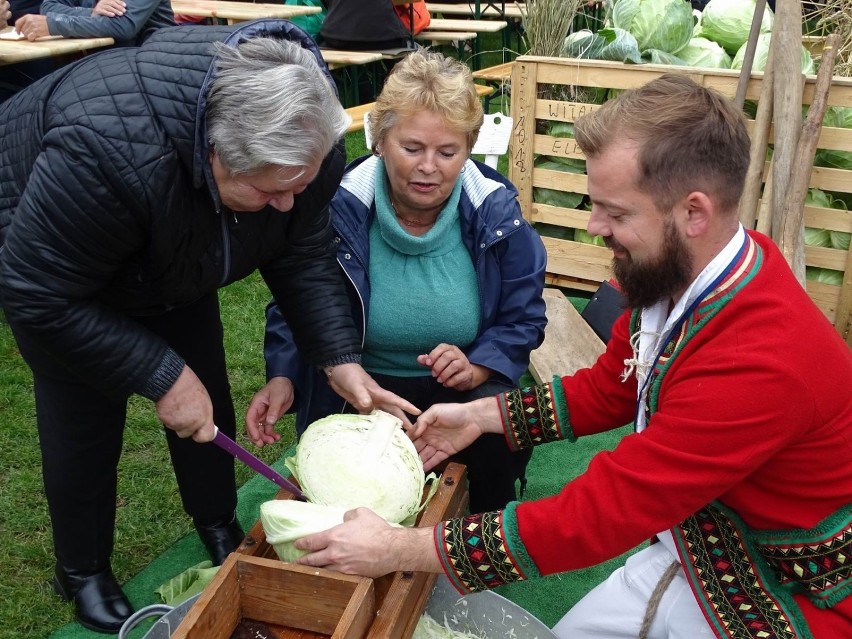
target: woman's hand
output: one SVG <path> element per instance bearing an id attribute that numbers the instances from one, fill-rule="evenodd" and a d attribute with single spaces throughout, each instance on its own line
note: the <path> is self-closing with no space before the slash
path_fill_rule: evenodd
<path id="1" fill-rule="evenodd" d="M 345 512 L 344 523 L 326 531 L 301 538 L 294 543 L 297 549 L 311 551 L 297 560 L 298 564 L 325 568 L 348 574 L 352 574 L 375 578 L 400 570 L 413 570 L 439 573 L 441 569 L 434 546 L 431 527 L 415 528 L 393 527 L 368 508 L 359 508 Z"/>
<path id="2" fill-rule="evenodd" d="M 477 387 L 487 380 L 492 374 L 491 370 L 482 366 L 471 363 L 458 346 L 442 343 L 427 354 L 419 355 L 417 359 L 418 363 L 431 368 L 432 376 L 445 387 L 460 391 L 466 391 Z"/>
<path id="3" fill-rule="evenodd" d="M 0 0 L 0 29 L 8 27 L 8 22 L 11 18 L 11 14 L 10 5 L 8 0 Z"/>
<path id="4" fill-rule="evenodd" d="M 424 464 L 424 470 L 428 471 L 452 455 L 467 447 L 483 433 L 493 432 L 502 433 L 502 423 L 499 406 L 495 398 L 488 397 L 463 404 L 435 404 L 423 413 L 417 420 L 413 429 L 409 434 Z"/>
<path id="5" fill-rule="evenodd" d="M 119 17 L 124 15 L 126 11 L 126 3 L 121 0 L 99 0 L 93 8 L 91 15 L 94 16 Z"/>
<path id="6" fill-rule="evenodd" d="M 41 37 L 45 37 L 50 35 L 47 22 L 47 16 L 32 14 L 28 14 L 19 18 L 15 24 L 15 30 L 19 33 L 23 34 L 30 42 Z"/>
<path id="7" fill-rule="evenodd" d="M 418 415 L 422 412 L 412 404 L 395 394 L 380 387 L 376 381 L 357 363 L 346 363 L 325 369 L 328 381 L 333 390 L 361 413 L 367 413 L 375 409 L 381 409 L 398 417 L 406 428 L 410 428 L 411 424 L 405 413 L 412 415 Z"/>
<path id="8" fill-rule="evenodd" d="M 285 377 L 274 377 L 252 397 L 246 413 L 245 424 L 248 437 L 258 447 L 274 443 L 280 440 L 280 434 L 275 430 L 275 425 L 279 418 L 292 406 L 294 399 L 294 387 L 292 381 Z"/>
<path id="9" fill-rule="evenodd" d="M 156 402 L 156 408 L 157 416 L 166 427 L 175 431 L 180 438 L 192 437 L 194 441 L 201 443 L 211 441 L 215 433 L 212 404 L 209 395 L 196 374 L 186 365 L 171 389 Z"/>

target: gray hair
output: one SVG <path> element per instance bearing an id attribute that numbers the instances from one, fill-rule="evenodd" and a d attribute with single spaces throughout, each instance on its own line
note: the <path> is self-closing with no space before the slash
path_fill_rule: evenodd
<path id="1" fill-rule="evenodd" d="M 285 166 L 309 166 L 324 158 L 347 129 L 351 120 L 339 102 L 330 82 L 320 68 L 314 55 L 295 42 L 271 38 L 253 38 L 232 48 L 217 42 L 216 74 L 211 84 L 206 112 L 209 140 L 224 168 L 232 174 L 252 173 L 270 165 Z"/>

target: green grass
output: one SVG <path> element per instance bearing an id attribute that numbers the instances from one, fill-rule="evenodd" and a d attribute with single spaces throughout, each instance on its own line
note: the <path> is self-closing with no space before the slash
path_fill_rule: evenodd
<path id="1" fill-rule="evenodd" d="M 52 540 L 42 484 L 31 375 L 19 354 L 7 324 L 0 322 L 0 489 L 0 638 L 42 637 L 73 620 L 73 607 L 62 603 L 48 587 L 53 568 Z M 182 510 L 162 430 L 150 402 L 135 396 L 130 403 L 123 453 L 120 462 L 113 568 L 119 582 L 127 581 L 171 545 L 192 530 L 191 522 Z M 262 343 L 264 308 L 270 296 L 263 281 L 255 275 L 220 291 L 226 338 L 225 343 L 233 395 L 239 421 L 252 395 L 264 382 Z M 282 428 L 282 444 L 263 449 L 261 456 L 272 462 L 294 440 L 292 417 L 287 417 Z M 253 473 L 241 463 L 237 465 L 238 484 L 243 485 Z M 243 444 L 250 445 L 238 427 Z"/>

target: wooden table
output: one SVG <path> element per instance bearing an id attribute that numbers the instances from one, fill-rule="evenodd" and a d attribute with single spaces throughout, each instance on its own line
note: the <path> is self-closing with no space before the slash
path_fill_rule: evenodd
<path id="1" fill-rule="evenodd" d="M 379 52 L 365 51 L 347 51 L 322 48 L 321 51 L 322 56 L 328 67 L 332 70 L 351 65 L 363 65 L 378 61 L 383 59 L 383 54 Z"/>
<path id="2" fill-rule="evenodd" d="M 35 41 L 21 40 L 0 40 L 0 65 L 9 65 L 36 59 L 53 57 L 114 45 L 114 39 L 106 37 L 100 38 L 63 38 L 59 36 L 49 36 Z M 12 31 L 14 27 L 8 27 L 4 32 Z"/>
<path id="3" fill-rule="evenodd" d="M 235 22 L 265 18 L 274 18 L 289 19 L 293 17 L 315 14 L 322 11 L 322 7 L 275 4 L 240 2 L 225 0 L 172 0 L 171 5 L 174 13 L 182 15 L 221 19 Z"/>

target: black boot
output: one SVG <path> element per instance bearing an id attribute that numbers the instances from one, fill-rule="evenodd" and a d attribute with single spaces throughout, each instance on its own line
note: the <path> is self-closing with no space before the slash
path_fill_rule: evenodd
<path id="1" fill-rule="evenodd" d="M 134 612 L 128 599 L 115 579 L 109 566 L 95 572 L 70 569 L 64 567 L 57 563 L 53 582 L 54 591 L 66 601 L 74 601 L 77 621 L 84 627 L 97 632 L 114 634 L 118 633 L 122 625 Z"/>
<path id="2" fill-rule="evenodd" d="M 213 562 L 217 566 L 221 565 L 228 556 L 232 552 L 241 544 L 245 535 L 234 514 L 230 519 L 207 525 L 195 523 L 195 527 L 198 534 Z"/>

